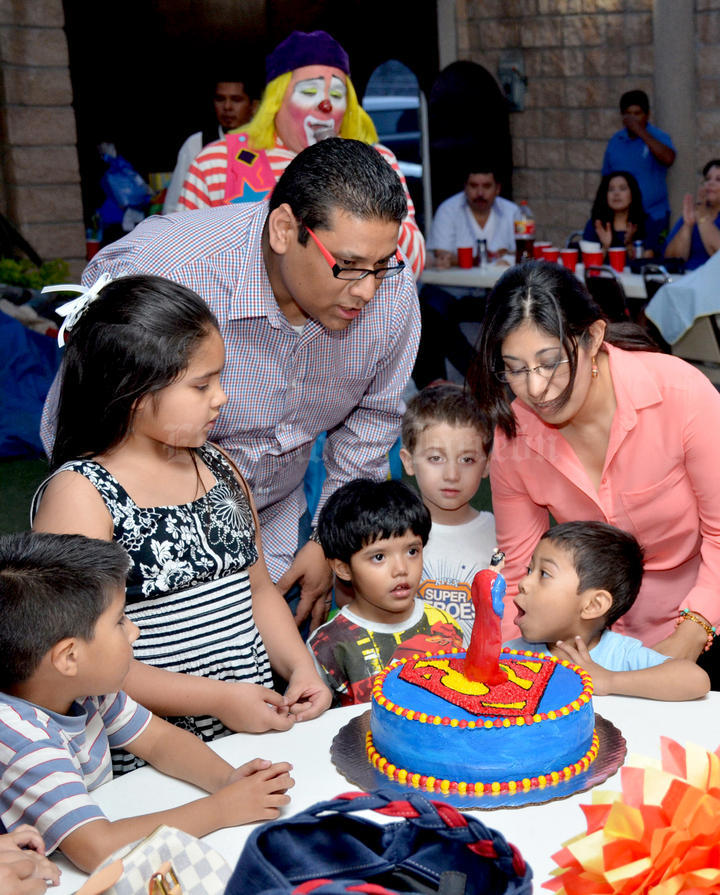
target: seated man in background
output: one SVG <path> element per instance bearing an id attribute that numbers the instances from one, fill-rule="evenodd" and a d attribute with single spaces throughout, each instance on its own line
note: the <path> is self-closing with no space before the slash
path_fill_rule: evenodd
<path id="1" fill-rule="evenodd" d="M 167 190 L 163 210 L 164 215 L 180 210 L 179 201 L 181 190 L 189 168 L 195 158 L 205 146 L 219 139 L 223 139 L 226 133 L 248 122 L 253 115 L 257 106 L 259 91 L 252 81 L 244 76 L 238 80 L 217 80 L 214 85 L 213 101 L 215 122 L 190 135 L 185 141 L 179 151 L 175 168 Z"/>
<path id="2" fill-rule="evenodd" d="M 457 264 L 457 249 L 470 246 L 476 255 L 478 240 L 485 239 L 489 259 L 507 257 L 511 263 L 515 251 L 514 222 L 519 209 L 516 204 L 500 196 L 501 184 L 495 170 L 478 164 L 466 173 L 464 189 L 441 203 L 434 215 L 427 243 L 431 266 L 445 269 Z M 413 375 L 414 383 L 420 389 L 437 379 L 446 378 L 446 357 L 460 374 L 465 375 L 475 352 L 460 328 L 460 323 L 483 320 L 485 289 L 461 289 L 427 284 L 420 291 L 422 322 L 421 340 Z"/>
<path id="3" fill-rule="evenodd" d="M 471 245 L 476 252 L 477 239 L 486 239 L 489 259 L 515 253 L 514 222 L 518 208 L 516 204 L 500 196 L 501 184 L 494 169 L 468 170 L 463 190 L 442 202 L 434 216 L 426 247 L 433 252 L 433 265 L 440 268 L 447 268 L 457 263 L 457 248 Z"/>
<path id="4" fill-rule="evenodd" d="M 643 90 L 629 90 L 622 95 L 619 102 L 623 127 L 610 138 L 605 151 L 601 175 L 606 175 L 616 171 L 627 171 L 635 177 L 640 188 L 645 212 L 661 231 L 667 231 L 670 213 L 666 179 L 668 169 L 674 162 L 676 154 L 670 135 L 649 123 L 649 98 Z"/>

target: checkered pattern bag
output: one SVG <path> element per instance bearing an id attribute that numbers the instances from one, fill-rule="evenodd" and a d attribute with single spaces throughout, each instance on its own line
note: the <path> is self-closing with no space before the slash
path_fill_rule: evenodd
<path id="1" fill-rule="evenodd" d="M 105 864 L 120 859 L 123 866 L 122 875 L 114 885 L 105 891 L 110 895 L 147 895 L 150 878 L 164 862 L 170 861 L 184 895 L 223 895 L 231 873 L 231 868 L 221 855 L 201 840 L 174 828 L 162 825 L 146 838 L 115 853 Z"/>

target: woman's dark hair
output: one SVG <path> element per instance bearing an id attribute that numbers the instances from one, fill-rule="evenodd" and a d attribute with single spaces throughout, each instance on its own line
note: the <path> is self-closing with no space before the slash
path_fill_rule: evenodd
<path id="1" fill-rule="evenodd" d="M 181 375 L 201 340 L 218 325 L 216 318 L 202 299 L 190 289 L 161 277 L 137 275 L 117 279 L 103 287 L 71 330 L 64 357 L 57 415 L 57 430 L 51 460 L 52 470 L 71 459 L 96 456 L 118 445 L 127 434 L 139 399 L 144 395 L 160 391 Z"/>
<path id="2" fill-rule="evenodd" d="M 643 207 L 642 193 L 635 177 L 630 172 L 622 171 L 615 171 L 602 177 L 591 211 L 591 221 L 599 220 L 603 223 L 613 225 L 614 219 L 614 212 L 608 205 L 608 194 L 610 181 L 616 177 L 624 178 L 630 190 L 631 200 L 628 212 L 628 222 L 635 225 L 637 238 L 645 238 L 645 213 Z"/>
<path id="3" fill-rule="evenodd" d="M 570 374 L 568 385 L 552 403 L 559 410 L 568 402 L 575 382 L 579 346 L 589 338 L 589 328 L 593 322 L 607 319 L 583 284 L 574 274 L 558 264 L 541 261 L 532 261 L 510 268 L 495 285 L 488 299 L 478 353 L 469 372 L 469 382 L 482 409 L 509 439 L 516 436 L 516 421 L 511 405 L 511 391 L 495 377 L 495 371 L 503 370 L 502 345 L 507 336 L 526 321 L 559 340 L 569 361 Z M 629 323 L 608 323 L 604 341 L 626 350 L 658 351 L 657 346 L 640 326 Z"/>
<path id="4" fill-rule="evenodd" d="M 720 159 L 712 159 L 702 168 L 702 173 L 703 177 L 707 177 L 710 170 L 714 167 L 720 168 Z"/>

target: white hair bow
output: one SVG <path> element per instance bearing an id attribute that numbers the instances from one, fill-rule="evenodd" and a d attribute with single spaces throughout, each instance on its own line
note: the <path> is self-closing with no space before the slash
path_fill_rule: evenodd
<path id="1" fill-rule="evenodd" d="M 73 291 L 83 293 L 77 297 L 67 302 L 55 309 L 57 315 L 64 318 L 63 322 L 58 333 L 58 346 L 63 348 L 65 331 L 71 331 L 89 305 L 98 297 L 100 290 L 113 280 L 108 273 L 103 273 L 90 288 L 77 284 L 67 284 L 47 286 L 42 289 L 42 293 Z"/>

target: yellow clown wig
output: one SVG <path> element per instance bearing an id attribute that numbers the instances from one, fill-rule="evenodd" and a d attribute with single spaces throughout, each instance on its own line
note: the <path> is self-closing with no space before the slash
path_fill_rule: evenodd
<path id="1" fill-rule="evenodd" d="M 247 134 L 249 144 L 255 149 L 268 149 L 273 147 L 276 141 L 275 118 L 285 98 L 293 73 L 288 71 L 269 82 L 265 88 L 260 104 L 253 118 L 247 125 L 232 132 Z M 347 95 L 347 106 L 341 125 L 339 137 L 354 139 L 370 144 L 376 143 L 378 139 L 377 132 L 371 118 L 359 104 L 356 92 L 349 76 L 345 76 Z"/>

